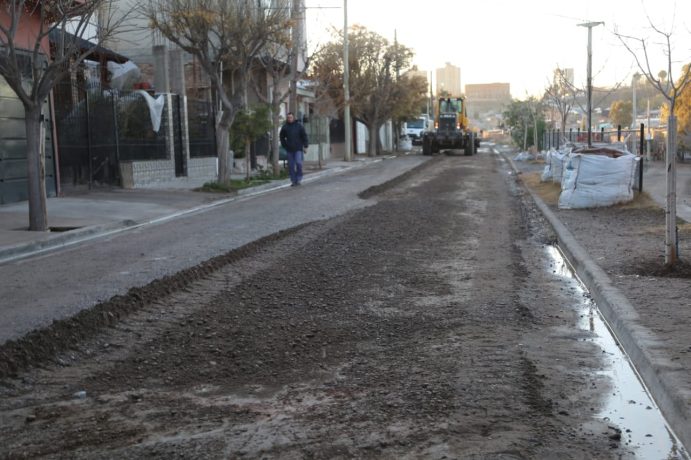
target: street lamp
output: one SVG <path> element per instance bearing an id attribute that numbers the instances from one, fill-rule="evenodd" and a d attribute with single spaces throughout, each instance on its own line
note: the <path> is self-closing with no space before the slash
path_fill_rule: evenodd
<path id="1" fill-rule="evenodd" d="M 588 28 L 588 43 L 587 78 L 587 114 L 588 122 L 587 131 L 588 147 L 592 147 L 592 28 L 599 25 L 603 25 L 605 22 L 589 22 L 578 25 L 580 26 Z"/>

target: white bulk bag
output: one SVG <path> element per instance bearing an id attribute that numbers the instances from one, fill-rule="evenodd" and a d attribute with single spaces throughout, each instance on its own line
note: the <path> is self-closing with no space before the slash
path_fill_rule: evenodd
<path id="1" fill-rule="evenodd" d="M 545 159 L 546 164 L 541 177 L 541 181 L 545 182 L 550 180 L 556 183 L 561 183 L 563 164 L 568 154 L 569 153 L 565 152 L 552 150 L 546 154 Z"/>
<path id="2" fill-rule="evenodd" d="M 562 190 L 559 198 L 558 207 L 562 209 L 573 209 L 608 206 L 633 200 L 633 192 L 634 176 L 639 158 L 633 155 L 626 155 L 616 158 L 611 158 L 607 156 L 571 153 L 565 165 L 561 185 Z"/>

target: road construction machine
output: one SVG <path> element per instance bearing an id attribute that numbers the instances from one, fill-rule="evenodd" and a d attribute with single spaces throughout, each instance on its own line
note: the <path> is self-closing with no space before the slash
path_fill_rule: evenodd
<path id="1" fill-rule="evenodd" d="M 469 122 L 466 111 L 465 99 L 461 97 L 441 97 L 438 102 L 435 113 L 434 127 L 422 134 L 422 147 L 423 155 L 431 155 L 438 152 L 443 149 L 461 150 L 466 155 L 471 155 L 476 153 L 479 142 L 479 138 L 469 129 Z"/>

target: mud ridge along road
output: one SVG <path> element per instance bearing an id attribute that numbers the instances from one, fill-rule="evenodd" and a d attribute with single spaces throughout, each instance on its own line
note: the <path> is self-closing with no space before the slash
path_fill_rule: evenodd
<path id="1" fill-rule="evenodd" d="M 545 254 L 555 237 L 528 195 L 515 184 L 497 155 L 435 157 L 412 174 L 366 193 L 368 203 L 279 233 L 176 274 L 165 275 L 141 288 L 99 305 L 92 334 L 70 339 L 66 349 L 59 333 L 42 335 L 40 352 L 22 364 L 16 351 L 15 366 L 0 381 L 0 458 L 599 458 L 634 458 L 634 450 L 614 423 L 594 417 L 609 389 L 601 352 L 590 339 L 593 333 L 576 328 L 586 297 L 551 268 Z"/>

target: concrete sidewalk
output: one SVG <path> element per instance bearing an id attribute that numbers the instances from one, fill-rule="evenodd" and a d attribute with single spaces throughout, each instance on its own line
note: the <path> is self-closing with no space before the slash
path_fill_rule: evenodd
<path id="1" fill-rule="evenodd" d="M 206 193 L 193 190 L 203 185 L 203 181 L 195 182 L 183 179 L 155 184 L 146 189 L 100 189 L 71 194 L 63 197 L 49 198 L 47 202 L 49 232 L 28 232 L 28 202 L 21 202 L 0 206 L 0 263 L 12 261 L 97 238 L 159 222 L 270 191 L 290 186 L 290 181 L 285 179 L 241 190 L 236 194 Z M 384 158 L 357 157 L 352 162 L 330 161 L 319 169 L 316 164 L 305 164 L 304 182 L 310 182 L 331 175 L 379 161 Z"/>
<path id="2" fill-rule="evenodd" d="M 663 208 L 666 206 L 666 193 L 667 189 L 666 180 L 666 163 L 663 161 L 646 161 L 644 164 L 644 171 L 643 190 L 649 194 L 651 198 Z M 681 218 L 687 222 L 691 222 L 691 162 L 687 159 L 684 163 L 676 162 L 676 190 L 677 216 Z"/>

